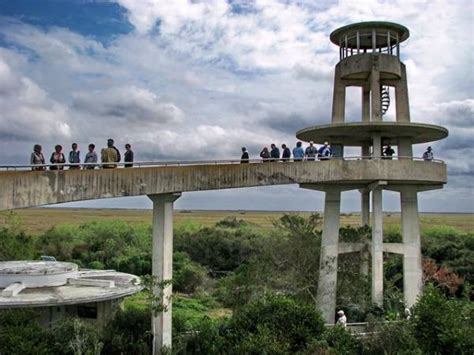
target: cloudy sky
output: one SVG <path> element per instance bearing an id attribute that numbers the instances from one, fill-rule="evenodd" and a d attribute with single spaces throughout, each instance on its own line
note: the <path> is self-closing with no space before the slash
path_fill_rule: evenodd
<path id="1" fill-rule="evenodd" d="M 57 142 L 68 148 L 74 140 L 84 152 L 91 141 L 101 148 L 108 137 L 114 137 L 120 148 L 127 142 L 132 144 L 137 160 L 187 160 L 234 159 L 240 157 L 240 146 L 247 146 L 252 157 L 256 157 L 262 146 L 272 143 L 294 145 L 296 131 L 310 125 L 330 123 L 333 69 L 338 60 L 338 48 L 329 42 L 328 36 L 334 29 L 353 22 L 379 20 L 401 23 L 410 29 L 410 38 L 402 46 L 402 60 L 407 65 L 412 121 L 443 125 L 450 130 L 450 138 L 431 144 L 436 157 L 448 163 L 449 182 L 445 189 L 420 194 L 420 210 L 448 212 L 474 211 L 473 115 L 474 107 L 473 58 L 474 6 L 472 1 L 392 1 L 228 0 L 189 1 L 185 0 L 0 0 L 0 163 L 27 163 L 33 143 L 41 143 L 47 156 Z M 177 208 L 230 209 L 322 210 L 323 193 L 301 191 L 296 185 L 223 191 L 187 193 L 177 203 Z M 150 207 L 147 197 L 71 204 L 67 206 L 129 207 Z M 360 90 L 348 89 L 347 121 L 360 120 Z M 345 211 L 358 210 L 359 202 L 357 193 L 345 193 L 343 207 Z M 400 209 L 396 194 L 386 193 L 384 198 L 386 210 Z M 415 155 L 421 156 L 427 145 L 415 146 Z"/>

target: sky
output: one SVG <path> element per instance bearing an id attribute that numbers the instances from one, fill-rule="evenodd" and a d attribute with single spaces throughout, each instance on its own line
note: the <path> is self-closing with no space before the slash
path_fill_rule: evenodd
<path id="1" fill-rule="evenodd" d="M 444 160 L 448 166 L 448 183 L 443 190 L 419 193 L 419 208 L 425 212 L 474 212 L 473 114 L 474 110 L 473 54 L 474 6 L 472 1 L 356 1 L 262 0 L 254 1 L 192 0 L 0 0 L 0 164 L 27 164 L 34 143 L 41 143 L 46 156 L 51 153 L 55 144 L 62 144 L 67 153 L 72 142 L 77 142 L 84 155 L 90 142 L 99 148 L 105 146 L 107 138 L 112 137 L 121 150 L 126 142 L 132 145 L 137 161 L 239 159 L 241 146 L 246 146 L 255 159 L 263 146 L 285 143 L 291 147 L 296 143 L 295 132 L 309 126 L 330 123 L 334 67 L 338 61 L 338 48 L 329 41 L 329 34 L 338 27 L 361 21 L 392 21 L 410 28 L 410 38 L 401 45 L 401 59 L 407 67 L 412 122 L 443 125 L 450 131 L 447 139 L 431 143 L 436 158 Z M 324 193 L 300 189 L 294 185 L 186 193 L 175 203 L 178 209 L 219 209 L 317 211 L 323 210 Z M 149 208 L 151 204 L 146 197 L 132 197 L 66 204 L 60 206 L 87 207 Z M 361 89 L 348 88 L 346 102 L 346 121 L 360 121 Z M 357 211 L 360 205 L 359 194 L 354 192 L 343 193 L 343 211 Z M 400 208 L 398 194 L 384 191 L 384 209 L 394 211 Z M 420 157 L 429 144 L 414 146 L 414 154 Z M 393 106 L 385 116 L 393 120 Z"/>

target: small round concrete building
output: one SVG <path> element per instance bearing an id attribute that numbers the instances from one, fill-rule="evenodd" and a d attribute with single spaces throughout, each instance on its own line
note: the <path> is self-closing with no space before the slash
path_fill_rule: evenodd
<path id="1" fill-rule="evenodd" d="M 447 138 L 448 130 L 442 127 L 429 124 L 411 122 L 410 115 L 406 68 L 400 60 L 400 44 L 409 38 L 409 30 L 405 27 L 391 22 L 361 22 L 342 27 L 330 33 L 330 41 L 339 47 L 339 61 L 335 68 L 332 115 L 331 124 L 308 127 L 297 132 L 297 138 L 321 144 L 328 141 L 333 148 L 334 158 L 344 159 L 344 147 L 360 147 L 361 153 L 358 158 L 365 171 L 378 171 L 383 180 L 366 181 L 354 174 L 348 179 L 327 183 L 302 185 L 302 187 L 325 191 L 325 203 L 318 296 L 318 302 L 327 323 L 333 323 L 336 304 L 337 267 L 339 254 L 359 252 L 362 260 L 368 260 L 371 254 L 370 272 L 372 301 L 381 306 L 383 302 L 383 252 L 403 254 L 404 299 L 407 306 L 412 307 L 422 290 L 422 273 L 417 192 L 441 188 L 446 182 L 446 167 L 443 162 L 434 160 L 426 161 L 413 157 L 413 145 Z M 372 199 L 372 216 L 370 223 L 372 230 L 372 240 L 364 243 L 338 243 L 341 192 L 356 189 L 361 192 L 362 225 L 369 225 L 370 194 Z M 383 243 L 383 218 L 382 195 L 383 190 L 400 192 L 403 243 Z M 361 87 L 362 108 L 359 122 L 345 122 L 346 87 Z M 390 86 L 395 90 L 395 121 L 383 120 L 390 103 Z M 398 149 L 398 155 L 383 157 L 382 150 L 386 143 Z M 369 264 L 362 261 L 361 271 L 369 276 Z M 431 178 L 420 181 L 420 173 Z M 400 179 L 401 168 L 404 178 Z"/>
<path id="2" fill-rule="evenodd" d="M 40 322 L 46 326 L 60 317 L 67 315 L 80 317 L 95 323 L 101 329 L 113 313 L 114 308 L 119 304 L 124 297 L 131 295 L 143 289 L 139 278 L 133 275 L 109 270 L 80 270 L 76 264 L 67 262 L 47 261 L 8 261 L 0 263 L 0 309 L 21 308 L 36 308 L 41 314 Z"/>

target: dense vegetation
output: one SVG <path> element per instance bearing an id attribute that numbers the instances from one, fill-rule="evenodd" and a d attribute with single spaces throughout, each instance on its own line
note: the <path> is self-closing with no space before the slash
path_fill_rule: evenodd
<path id="1" fill-rule="evenodd" d="M 236 353 L 259 354 L 374 354 L 469 353 L 473 347 L 473 312 L 470 283 L 474 280 L 474 234 L 461 232 L 449 227 L 426 229 L 422 237 L 426 291 L 413 310 L 413 317 L 408 321 L 401 321 L 404 307 L 402 300 L 402 259 L 396 255 L 385 255 L 385 299 L 383 309 L 370 304 L 369 281 L 359 272 L 360 254 L 349 254 L 340 256 L 337 307 L 345 310 L 349 321 L 368 321 L 374 331 L 372 336 L 357 339 L 340 327 L 325 328 L 317 308 L 316 297 L 321 236 L 321 218 L 317 214 L 307 218 L 287 214 L 274 223 L 273 230 L 265 232 L 235 218 L 228 218 L 211 227 L 204 228 L 191 223 L 183 224 L 175 230 L 173 323 L 174 332 L 173 352 L 180 354 L 231 354 Z M 142 275 L 151 274 L 151 229 L 149 225 L 130 225 L 119 221 L 89 223 L 81 225 L 59 225 L 34 238 L 22 232 L 21 224 L 13 219 L 0 230 L 0 260 L 36 259 L 41 255 L 51 255 L 62 261 L 72 261 L 85 268 L 112 269 Z M 0 311 L 0 354 L 150 354 L 151 338 L 150 323 L 151 311 L 145 293 L 126 299 L 124 309 L 118 311 L 102 333 L 76 319 L 59 320 L 52 329 L 41 329 L 35 321 L 35 311 Z M 370 229 L 346 226 L 340 230 L 341 241 L 352 242 L 370 240 Z M 396 242 L 401 240 L 399 230 L 391 228 L 384 233 L 387 241 Z M 399 320 L 393 324 L 384 320 Z"/>

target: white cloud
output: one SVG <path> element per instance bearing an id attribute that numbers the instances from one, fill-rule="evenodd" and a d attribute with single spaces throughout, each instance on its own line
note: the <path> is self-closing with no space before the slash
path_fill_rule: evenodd
<path id="1" fill-rule="evenodd" d="M 49 97 L 48 93 L 29 78 L 14 70 L 7 61 L 6 50 L 0 50 L 0 137 L 5 141 L 13 139 L 24 141 L 69 137 L 71 133 L 67 118 L 67 108 Z"/>
<path id="2" fill-rule="evenodd" d="M 131 123 L 136 122 L 141 122 L 153 124 L 176 123 L 182 121 L 184 115 L 182 111 L 172 103 L 160 101 L 157 95 L 146 89 L 131 86 L 129 87 L 121 87 L 109 89 L 105 91 L 87 92 L 79 92 L 74 95 L 74 100 L 73 107 L 80 111 L 86 112 L 98 116 L 104 116 L 112 119 Z"/>

